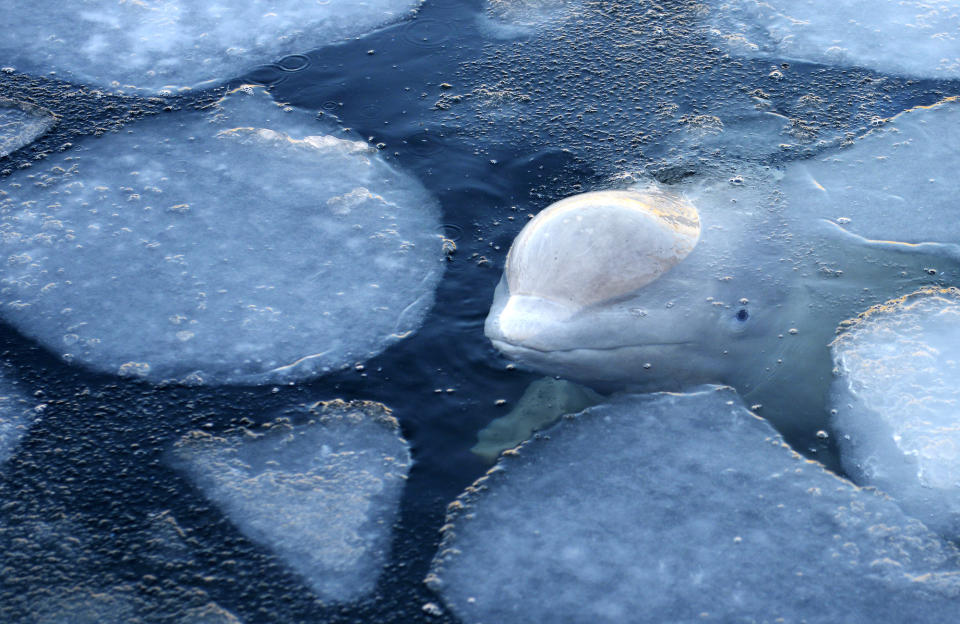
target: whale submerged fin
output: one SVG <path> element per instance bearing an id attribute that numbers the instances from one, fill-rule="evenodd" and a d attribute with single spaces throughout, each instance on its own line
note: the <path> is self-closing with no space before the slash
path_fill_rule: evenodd
<path id="1" fill-rule="evenodd" d="M 827 225 L 831 233 L 838 235 L 849 242 L 878 249 L 901 253 L 911 253 L 928 254 L 949 259 L 960 262 L 960 245 L 954 243 L 936 242 L 923 242 L 915 243 L 903 241 L 870 239 L 850 231 L 837 222 L 829 219 L 821 219 L 823 223 Z"/>

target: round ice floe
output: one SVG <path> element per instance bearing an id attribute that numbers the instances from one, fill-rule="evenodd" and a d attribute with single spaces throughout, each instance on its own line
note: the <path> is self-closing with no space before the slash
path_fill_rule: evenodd
<path id="1" fill-rule="evenodd" d="M 259 64 L 268 63 L 286 55 L 305 52 L 345 38 L 354 37 L 411 13 L 421 0 L 331 0 L 304 2 L 293 0 L 255 0 L 238 3 L 183 2 L 179 0 L 151 0 L 132 2 L 113 0 L 85 0 L 67 3 L 50 0 L 40 0 L 8 21 L 0 47 L 3 62 L 25 73 L 40 74 L 55 72 L 58 77 L 113 90 L 142 90 L 153 93 L 170 92 L 189 87 L 201 87 L 224 82 Z"/>
<path id="2" fill-rule="evenodd" d="M 387 164 L 365 143 L 330 136 L 334 129 L 304 114 L 279 107 L 262 91 L 238 91 L 210 110 L 149 118 L 119 133 L 95 139 L 6 179 L 0 197 L 0 249 L 7 261 L 0 273 L 0 315 L 59 354 L 103 371 L 158 380 L 172 379 L 216 383 L 259 383 L 302 378 L 366 359 L 417 328 L 430 305 L 441 272 L 438 206 L 418 182 Z"/>
<path id="3" fill-rule="evenodd" d="M 0 97 L 0 158 L 30 143 L 49 129 L 55 123 L 52 113 L 36 106 Z"/>
<path id="4" fill-rule="evenodd" d="M 858 482 L 877 486 L 894 497 L 904 510 L 951 538 L 960 537 L 960 290 L 931 288 L 876 306 L 849 323 L 831 346 L 837 377 L 833 386 L 834 424 L 839 434 L 844 467 Z"/>
<path id="5" fill-rule="evenodd" d="M 935 78 L 960 78 L 960 5 L 954 0 L 839 0 L 828 3 L 815 0 L 711 0 L 709 13 L 713 32 L 731 52 L 748 56 L 806 61 L 834 65 L 839 64 L 871 68 L 886 73 Z"/>
<path id="6" fill-rule="evenodd" d="M 174 461 L 239 530 L 253 541 L 267 547 L 307 581 L 322 600 L 345 601 L 356 599 L 371 591 L 389 554 L 392 530 L 410 463 L 409 447 L 399 432 L 398 423 L 381 403 L 334 401 L 315 405 L 292 420 L 286 415 L 264 429 L 217 436 L 197 431 L 185 436 L 174 449 Z"/>
<path id="7" fill-rule="evenodd" d="M 506 261 L 505 278 L 511 295 L 536 297 L 552 301 L 574 309 L 628 294 L 655 280 L 687 256 L 697 243 L 700 233 L 700 224 L 696 208 L 682 197 L 654 187 L 643 190 L 601 191 L 580 194 L 558 201 L 541 212 L 525 226 L 512 245 Z"/>
<path id="8" fill-rule="evenodd" d="M 881 495 L 859 489 L 791 451 L 769 425 L 746 410 L 732 390 L 713 387 L 692 393 L 625 396 L 566 420 L 504 459 L 451 505 L 444 537 L 427 581 L 465 623 L 576 622 L 848 622 L 942 622 L 945 613 L 957 613 L 959 553 Z"/>

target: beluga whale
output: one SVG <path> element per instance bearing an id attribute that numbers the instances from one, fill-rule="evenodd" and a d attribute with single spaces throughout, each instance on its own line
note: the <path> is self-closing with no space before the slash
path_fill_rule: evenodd
<path id="1" fill-rule="evenodd" d="M 954 100 L 904 113 L 849 146 L 780 167 L 736 167 L 735 174 L 667 186 L 650 181 L 618 189 L 587 192 L 555 202 L 529 221 L 513 242 L 485 324 L 485 334 L 500 352 L 523 367 L 585 384 L 597 390 L 674 391 L 710 382 L 732 385 L 754 409 L 790 438 L 793 433 L 809 438 L 826 424 L 832 366 L 829 346 L 842 322 L 877 304 L 925 287 L 955 285 L 960 277 L 955 196 L 959 186 L 945 165 L 960 111 Z"/>

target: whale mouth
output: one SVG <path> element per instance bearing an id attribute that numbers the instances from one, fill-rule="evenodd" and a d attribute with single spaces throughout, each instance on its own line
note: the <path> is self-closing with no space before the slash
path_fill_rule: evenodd
<path id="1" fill-rule="evenodd" d="M 659 342 L 646 342 L 634 344 L 627 344 L 605 347 L 592 347 L 588 346 L 565 348 L 539 348 L 512 342 L 504 339 L 490 338 L 491 343 L 500 352 L 511 357 L 516 353 L 525 353 L 537 355 L 572 355 L 590 353 L 612 353 L 634 350 L 639 350 L 647 348 L 677 347 L 693 345 L 693 341 Z"/>

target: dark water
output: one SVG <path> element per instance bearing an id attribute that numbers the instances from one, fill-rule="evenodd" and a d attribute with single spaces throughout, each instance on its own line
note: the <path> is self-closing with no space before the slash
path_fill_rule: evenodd
<path id="1" fill-rule="evenodd" d="M 358 136 L 380 146 L 385 157 L 417 176 L 442 204 L 446 234 L 458 245 L 422 330 L 364 366 L 294 386 L 251 388 L 158 387 L 89 373 L 60 361 L 10 328 L 0 325 L 2 365 L 44 408 L 0 478 L 0 621 L 21 621 L 33 604 L 83 588 L 124 587 L 144 622 L 176 621 L 186 607 L 214 601 L 246 623 L 456 621 L 451 615 L 429 616 L 421 606 L 441 600 L 423 585 L 448 502 L 488 467 L 469 452 L 478 430 L 507 410 L 537 376 L 508 366 L 483 337 L 483 321 L 510 242 L 531 214 L 571 192 L 603 186 L 616 173 L 643 172 L 671 182 L 711 166 L 701 156 L 670 151 L 671 128 L 656 113 L 665 100 L 676 106 L 676 115 L 704 113 L 757 96 L 804 128 L 794 145 L 769 159 L 773 166 L 865 132 L 874 120 L 957 93 L 957 84 L 889 78 L 865 70 L 782 64 L 780 80 L 770 79 L 772 63 L 727 58 L 692 28 L 695 4 L 681 0 L 585 3 L 580 15 L 561 28 L 546 28 L 516 40 L 496 40 L 478 19 L 485 9 L 479 0 L 428 0 L 416 19 L 258 68 L 241 81 L 267 84 L 276 99 L 334 118 Z M 329 608 L 316 601 L 307 587 L 266 550 L 250 542 L 163 460 L 169 447 L 189 429 L 225 430 L 247 419 L 259 423 L 288 406 L 333 398 L 378 400 L 393 408 L 416 459 L 405 492 L 391 560 L 371 598 L 357 604 Z M 57 113 L 61 123 L 40 141 L 0 161 L 4 175 L 77 142 L 167 110 L 203 105 L 222 91 L 168 100 L 107 96 L 76 86 L 15 74 L 0 74 L 0 95 L 31 101 Z M 174 515 L 190 551 L 173 556 L 154 544 L 159 520 L 165 512 Z M 811 430 L 789 442 L 834 467 L 836 459 Z M 490 106 L 490 91 L 507 92 L 517 103 L 502 107 Z M 811 113 L 799 103 L 805 94 L 825 103 Z M 77 544 L 54 534 L 70 526 Z"/>

